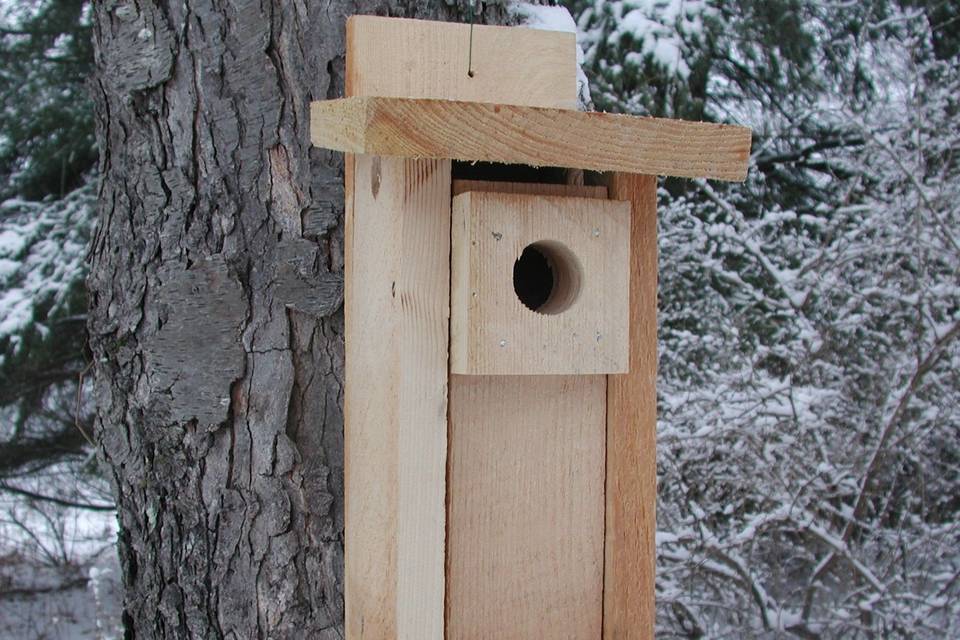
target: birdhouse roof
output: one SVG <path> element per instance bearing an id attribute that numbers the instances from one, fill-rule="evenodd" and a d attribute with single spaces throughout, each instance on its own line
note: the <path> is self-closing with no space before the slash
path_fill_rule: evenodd
<path id="1" fill-rule="evenodd" d="M 450 100 L 362 96 L 312 103 L 311 136 L 315 146 L 359 154 L 481 161 L 698 178 L 741 181 L 746 177 L 751 140 L 751 129 L 741 126 L 539 107 Z"/>

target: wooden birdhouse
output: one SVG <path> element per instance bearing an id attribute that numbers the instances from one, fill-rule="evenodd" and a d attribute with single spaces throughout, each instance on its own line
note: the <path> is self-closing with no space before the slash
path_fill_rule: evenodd
<path id="1" fill-rule="evenodd" d="M 656 175 L 742 180 L 746 174 L 751 132 L 741 127 L 576 111 L 575 39 L 565 33 L 381 18 L 354 17 L 347 23 L 347 98 L 312 104 L 312 138 L 317 146 L 346 152 L 345 592 L 348 639 L 623 639 L 652 637 L 654 616 L 657 237 L 656 233 Z"/>

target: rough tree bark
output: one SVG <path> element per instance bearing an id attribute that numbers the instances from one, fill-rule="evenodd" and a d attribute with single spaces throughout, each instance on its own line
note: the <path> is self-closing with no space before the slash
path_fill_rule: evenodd
<path id="1" fill-rule="evenodd" d="M 343 637 L 342 334 L 342 161 L 338 155 L 309 148 L 308 103 L 342 95 L 345 16 L 360 13 L 455 20 L 470 16 L 469 0 L 268 0 L 261 2 L 107 0 L 94 3 L 97 75 L 93 82 L 101 157 L 100 219 L 91 252 L 89 332 L 95 364 L 96 431 L 103 461 L 111 473 L 119 510 L 121 563 L 126 591 L 124 621 L 129 638 Z M 506 11 L 499 3 L 484 9 L 483 22 L 505 22 Z"/>

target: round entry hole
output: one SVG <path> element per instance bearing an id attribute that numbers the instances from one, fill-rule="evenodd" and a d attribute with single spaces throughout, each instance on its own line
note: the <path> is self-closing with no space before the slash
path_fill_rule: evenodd
<path id="1" fill-rule="evenodd" d="M 520 301 L 527 307 L 535 312 L 552 315 L 561 313 L 571 307 L 578 297 L 581 284 L 581 269 L 575 255 L 565 246 L 555 241 L 540 241 L 526 246 L 514 265 L 513 276 L 514 290 Z"/>

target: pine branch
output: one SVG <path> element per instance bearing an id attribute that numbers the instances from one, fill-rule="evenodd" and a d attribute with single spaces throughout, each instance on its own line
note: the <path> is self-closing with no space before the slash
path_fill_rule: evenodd
<path id="1" fill-rule="evenodd" d="M 827 150 L 862 146 L 867 142 L 862 136 L 842 137 L 823 140 L 789 152 L 770 154 L 755 158 L 755 166 L 762 171 L 767 171 L 776 164 L 793 163 L 808 160 L 813 154 Z"/>

